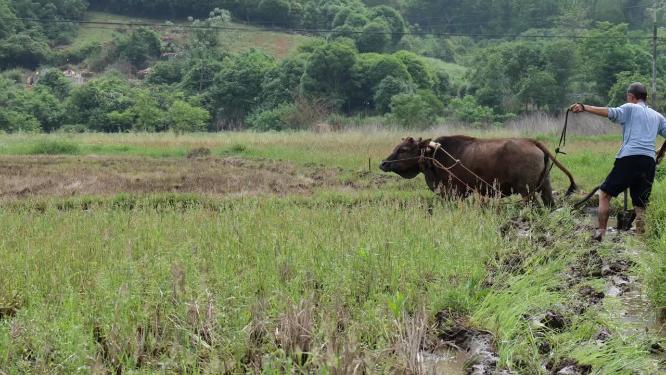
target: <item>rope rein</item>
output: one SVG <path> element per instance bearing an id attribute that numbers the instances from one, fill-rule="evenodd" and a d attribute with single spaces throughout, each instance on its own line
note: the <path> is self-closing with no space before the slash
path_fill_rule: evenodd
<path id="1" fill-rule="evenodd" d="M 556 160 L 558 159 L 558 154 L 566 155 L 566 153 L 560 149 L 566 145 L 566 140 L 568 125 L 568 120 L 571 109 L 567 109 L 565 117 L 565 122 L 561 134 L 558 145 L 555 149 L 555 159 L 551 163 L 550 167 L 548 171 L 545 175 L 549 175 L 552 170 Z"/>
<path id="2" fill-rule="evenodd" d="M 558 145 L 555 149 L 555 156 L 553 161 L 552 159 L 550 166 L 547 171 L 547 172 L 543 174 L 539 183 L 534 191 L 538 191 L 542 188 L 547 176 L 549 176 L 555 164 L 558 159 L 558 154 L 566 155 L 566 152 L 562 151 L 562 147 L 566 146 L 566 140 L 568 125 L 568 120 L 571 109 L 569 108 L 566 112 L 564 124 L 560 137 Z"/>

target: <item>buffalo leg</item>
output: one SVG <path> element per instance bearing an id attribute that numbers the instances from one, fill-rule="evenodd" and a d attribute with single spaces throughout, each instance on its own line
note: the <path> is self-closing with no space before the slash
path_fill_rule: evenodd
<path id="1" fill-rule="evenodd" d="M 553 207 L 554 203 L 554 199 L 553 199 L 551 182 L 550 181 L 549 176 L 546 176 L 543 181 L 542 185 L 540 189 L 541 196 L 544 206 L 549 207 Z"/>

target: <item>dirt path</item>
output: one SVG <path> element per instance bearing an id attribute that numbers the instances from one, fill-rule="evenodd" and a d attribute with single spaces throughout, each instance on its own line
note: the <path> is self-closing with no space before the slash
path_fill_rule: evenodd
<path id="1" fill-rule="evenodd" d="M 279 161 L 208 157 L 188 159 L 180 158 L 114 157 L 36 156 L 0 157 L 0 198 L 17 198 L 29 196 L 51 196 L 106 195 L 120 193 L 144 193 L 167 192 L 196 193 L 215 195 L 267 195 L 310 194 L 323 186 L 337 189 L 355 189 L 355 184 L 342 182 L 340 176 L 343 171 L 335 168 L 313 167 L 303 167 Z"/>
<path id="2" fill-rule="evenodd" d="M 611 227 L 605 242 L 600 244 L 591 240 L 580 246 L 575 255 L 561 272 L 561 282 L 557 288 L 566 296 L 564 305 L 550 307 L 544 305 L 545 310 L 524 317 L 533 331 L 536 349 L 541 359 L 541 370 L 553 375 L 589 374 L 596 370 L 590 364 L 578 362 L 572 358 L 562 357 L 562 352 L 546 338 L 554 333 L 563 333 L 575 329 L 574 322 L 589 311 L 609 312 L 612 323 L 608 327 L 600 326 L 590 339 L 601 349 L 618 338 L 632 337 L 643 344 L 652 355 L 649 359 L 651 368 L 666 372 L 666 357 L 663 346 L 666 341 L 666 326 L 658 318 L 656 310 L 647 297 L 638 269 L 642 251 L 647 251 L 643 242 L 635 238 L 633 232 L 623 232 Z M 462 374 L 508 374 L 512 372 L 499 367 L 497 341 L 492 333 L 473 327 L 466 322 L 467 318 L 446 312 L 440 312 L 436 318 L 440 341 L 447 349 L 426 350 L 422 353 L 425 373 L 440 373 L 439 368 Z M 501 230 L 509 242 L 518 238 L 531 238 L 545 251 L 567 239 L 555 240 L 528 221 L 517 219 L 509 223 Z M 499 268 L 489 268 L 486 283 L 489 288 L 500 290 L 505 287 L 498 282 L 501 273 L 520 274 L 524 272 L 530 254 L 526 252 L 516 252 L 503 257 Z M 575 233 L 591 237 L 596 216 L 592 214 L 576 218 Z M 601 289 L 590 285 L 604 285 Z M 610 226 L 615 226 L 614 219 Z"/>

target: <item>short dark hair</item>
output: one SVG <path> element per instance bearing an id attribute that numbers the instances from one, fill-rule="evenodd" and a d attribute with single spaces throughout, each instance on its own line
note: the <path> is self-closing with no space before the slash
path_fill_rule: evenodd
<path id="1" fill-rule="evenodd" d="M 647 98 L 647 90 L 644 85 L 638 82 L 635 82 L 630 85 L 627 90 L 627 93 L 629 93 L 635 96 L 638 100 L 643 100 L 644 102 Z"/>

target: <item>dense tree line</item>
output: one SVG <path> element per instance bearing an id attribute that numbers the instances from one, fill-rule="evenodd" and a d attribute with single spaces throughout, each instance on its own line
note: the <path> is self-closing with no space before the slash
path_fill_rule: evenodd
<path id="1" fill-rule="evenodd" d="M 358 10 L 366 7 L 387 6 L 404 14 L 410 23 L 417 24 L 423 29 L 444 32 L 479 33 L 518 33 L 534 28 L 562 26 L 573 28 L 590 27 L 594 22 L 605 21 L 613 23 L 626 23 L 635 28 L 653 22 L 648 10 L 655 3 L 651 0 L 471 0 L 466 1 L 450 0 L 245 0 L 215 0 L 211 1 L 197 0 L 182 1 L 176 0 L 155 0 L 147 1 L 125 0 L 90 0 L 91 6 L 97 9 L 133 15 L 176 18 L 188 15 L 199 17 L 204 16 L 214 7 L 230 10 L 235 17 L 252 22 L 262 22 L 279 26 L 303 26 L 313 28 L 330 27 L 340 9 Z"/>
<path id="2" fill-rule="evenodd" d="M 62 21 L 81 19 L 88 7 L 87 1 L 79 0 L 41 0 L 37 1 L 25 0 L 0 0 L 0 69 L 16 66 L 20 66 L 33 68 L 48 61 L 52 56 L 51 47 L 69 42 L 75 36 L 78 29 L 75 23 Z M 24 19 L 36 19 L 42 22 L 32 22 Z"/>
<path id="3" fill-rule="evenodd" d="M 125 77 L 118 74 L 109 74 L 81 86 L 73 87 L 60 71 L 53 69 L 45 71 L 44 76 L 32 90 L 22 89 L 8 78 L 0 78 L 0 107 L 4 108 L 0 113 L 0 130 L 11 132 L 18 131 L 50 131 L 61 130 L 70 132 L 93 131 L 109 132 L 130 131 L 162 131 L 171 130 L 177 132 L 206 130 L 210 119 L 209 113 L 197 102 L 197 98 L 165 87 L 148 87 L 129 83 Z"/>
<path id="4" fill-rule="evenodd" d="M 89 4 L 78 0 L 0 0 L 0 45 L 0 131 L 164 131 L 215 130 L 245 126 L 262 130 L 306 127 L 323 120 L 334 122 L 345 116 L 378 116 L 408 127 L 430 125 L 442 117 L 478 124 L 500 123 L 516 115 L 532 111 L 556 112 L 575 99 L 596 104 L 621 104 L 625 85 L 635 80 L 649 81 L 650 69 L 650 40 L 633 38 L 644 35 L 644 17 L 636 12 L 645 10 L 646 2 L 622 2 L 625 11 L 615 14 L 606 0 L 587 2 L 572 0 L 421 1 L 417 0 L 372 1 L 344 0 L 170 1 L 90 1 L 91 7 L 128 14 L 171 17 L 204 14 L 188 21 L 203 28 L 188 29 L 178 41 L 163 40 L 165 29 L 137 28 L 118 34 L 104 46 L 93 44 L 65 50 L 54 47 L 69 41 L 78 31 L 74 24 L 46 22 L 82 17 Z M 226 26 L 234 18 L 281 26 L 331 30 L 318 38 L 313 38 L 281 61 L 257 49 L 232 55 L 220 43 L 219 32 L 205 26 Z M 84 85 L 75 85 L 54 67 L 82 63 L 99 76 Z M 531 38 L 489 37 L 444 37 L 424 30 L 471 34 L 518 33 Z M 453 80 L 438 59 L 466 66 L 466 75 Z M 26 73 L 14 67 L 26 68 L 39 73 L 35 86 L 25 89 Z M 551 36 L 567 32 L 586 37 L 575 42 Z M 658 70 L 666 69 L 666 57 L 658 60 Z M 210 9 L 211 3 L 228 9 Z M 23 18 L 39 19 L 45 22 L 29 22 Z M 142 72 L 143 82 L 134 79 Z"/>

